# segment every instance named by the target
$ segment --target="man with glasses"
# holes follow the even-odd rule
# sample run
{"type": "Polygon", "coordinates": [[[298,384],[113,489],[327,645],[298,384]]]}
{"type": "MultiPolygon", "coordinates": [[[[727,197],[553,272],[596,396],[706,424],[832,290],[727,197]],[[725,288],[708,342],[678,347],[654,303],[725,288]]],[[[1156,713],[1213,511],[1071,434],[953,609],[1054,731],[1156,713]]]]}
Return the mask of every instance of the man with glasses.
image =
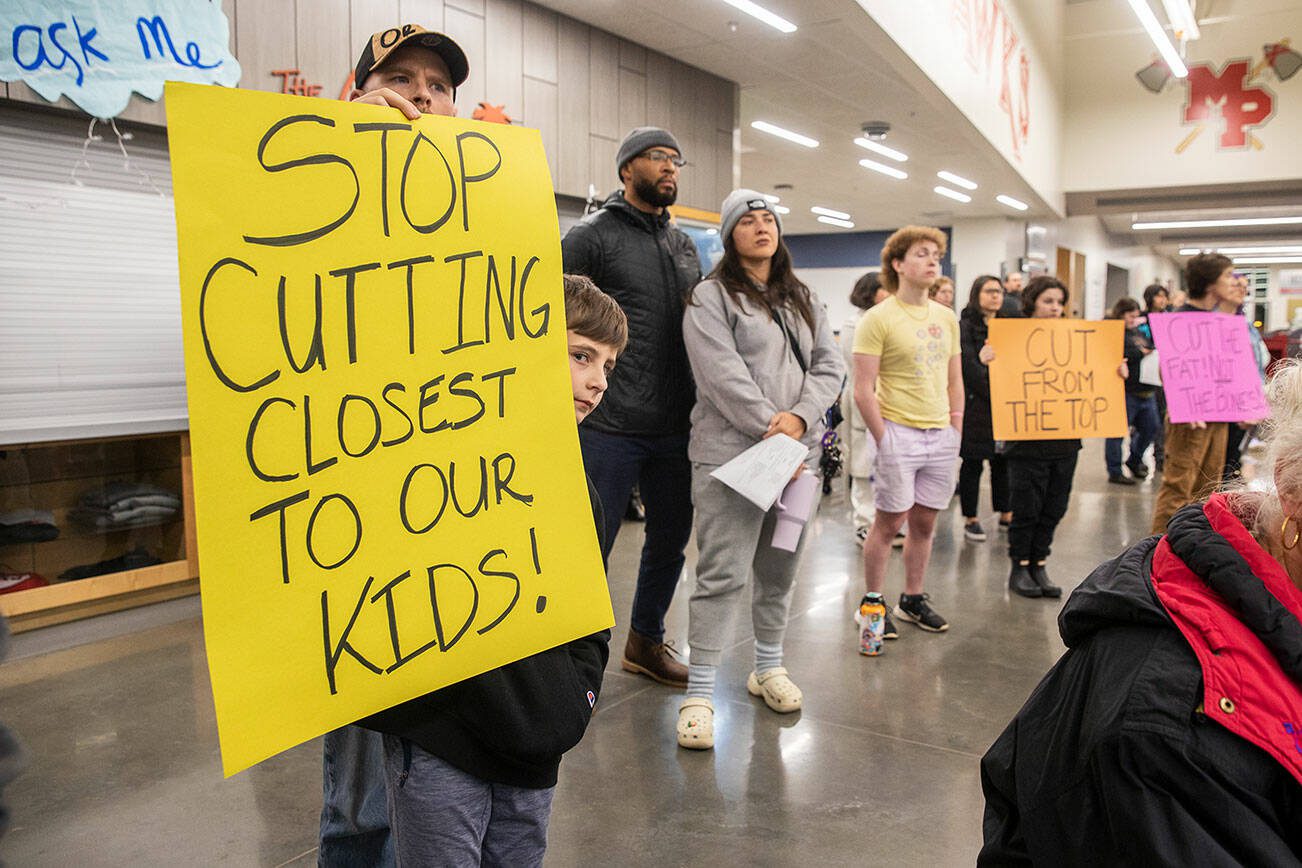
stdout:
{"type": "Polygon", "coordinates": [[[589,277],[620,304],[628,318],[629,342],[604,398],[579,432],[586,469],[602,500],[606,529],[604,557],[608,558],[634,486],[638,486],[646,513],[645,537],[622,668],[672,686],[686,687],[687,667],[674,659],[664,640],[664,620],[685,562],[684,550],[692,530],[691,470],[687,455],[689,416],[694,400],[694,386],[681,334],[685,295],[702,277],[693,241],[673,225],[667,209],[677,198],[679,173],[685,164],[678,142],[670,132],[656,127],[639,127],[624,136],[615,159],[623,189],[612,194],[597,211],[572,228],[562,242],[564,271],[589,277]]]}

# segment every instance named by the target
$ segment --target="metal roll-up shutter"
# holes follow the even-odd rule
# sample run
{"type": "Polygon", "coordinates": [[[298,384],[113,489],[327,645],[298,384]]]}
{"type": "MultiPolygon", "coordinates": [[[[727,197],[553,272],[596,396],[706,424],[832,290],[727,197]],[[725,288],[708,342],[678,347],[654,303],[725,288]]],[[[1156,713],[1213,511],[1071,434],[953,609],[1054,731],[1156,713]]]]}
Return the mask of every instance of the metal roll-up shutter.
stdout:
{"type": "Polygon", "coordinates": [[[89,120],[50,113],[0,101],[0,445],[185,430],[187,424],[175,228],[166,142],[162,131],[138,130],[125,145],[130,161],[126,163],[112,128],[100,122],[95,131],[104,138],[84,148],[89,120]]]}

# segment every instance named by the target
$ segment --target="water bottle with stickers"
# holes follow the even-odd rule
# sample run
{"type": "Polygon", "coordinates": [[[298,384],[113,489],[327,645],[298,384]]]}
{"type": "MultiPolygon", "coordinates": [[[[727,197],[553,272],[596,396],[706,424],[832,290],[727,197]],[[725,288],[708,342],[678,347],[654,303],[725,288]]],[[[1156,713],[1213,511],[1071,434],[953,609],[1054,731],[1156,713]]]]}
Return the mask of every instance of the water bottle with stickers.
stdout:
{"type": "Polygon", "coordinates": [[[855,619],[860,628],[860,654],[867,656],[876,656],[882,654],[886,611],[884,599],[881,594],[876,592],[864,594],[855,619]]]}

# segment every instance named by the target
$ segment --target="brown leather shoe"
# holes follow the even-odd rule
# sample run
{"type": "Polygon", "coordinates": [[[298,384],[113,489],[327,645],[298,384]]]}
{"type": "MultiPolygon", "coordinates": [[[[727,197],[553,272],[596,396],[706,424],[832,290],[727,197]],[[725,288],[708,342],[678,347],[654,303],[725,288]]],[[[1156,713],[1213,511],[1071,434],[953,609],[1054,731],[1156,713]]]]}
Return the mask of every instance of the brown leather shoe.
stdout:
{"type": "Polygon", "coordinates": [[[674,659],[675,650],[663,643],[659,643],[630,629],[621,665],[622,670],[645,675],[660,683],[675,687],[686,687],[688,680],[688,670],[686,665],[674,659]]]}

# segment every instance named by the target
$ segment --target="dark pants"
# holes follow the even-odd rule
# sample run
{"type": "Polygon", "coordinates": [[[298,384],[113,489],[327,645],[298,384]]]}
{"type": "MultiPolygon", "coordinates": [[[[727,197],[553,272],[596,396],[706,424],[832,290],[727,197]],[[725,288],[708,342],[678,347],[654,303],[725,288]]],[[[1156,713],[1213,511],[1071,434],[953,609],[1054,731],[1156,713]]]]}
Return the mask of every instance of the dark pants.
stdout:
{"type": "MultiPolygon", "coordinates": [[[[963,458],[959,474],[959,494],[962,513],[964,517],[974,517],[978,515],[979,488],[983,467],[983,458],[963,458]]],[[[992,506],[997,513],[1009,512],[1009,479],[1006,459],[1001,455],[994,455],[989,460],[991,472],[992,506]]]]}
{"type": "Polygon", "coordinates": [[[1012,456],[1007,459],[1008,470],[1011,481],[1011,504],[1013,519],[1008,533],[1010,557],[1017,561],[1042,561],[1049,556],[1056,527],[1067,511],[1078,454],[1074,453],[1066,458],[1040,459],[1012,456]]]}
{"type": "Polygon", "coordinates": [[[385,792],[382,735],[353,724],[325,734],[323,741],[323,806],[320,818],[318,865],[322,868],[382,868],[395,864],[385,792]]]}
{"type": "MultiPolygon", "coordinates": [[[[1125,398],[1128,418],[1131,430],[1129,456],[1126,463],[1132,470],[1142,465],[1143,457],[1149,446],[1158,440],[1161,426],[1161,419],[1158,414],[1156,398],[1152,395],[1144,396],[1126,394],[1125,398]]],[[[1105,442],[1105,459],[1109,475],[1122,475],[1122,438],[1108,438],[1105,442]]]]}
{"type": "Polygon", "coordinates": [[[631,617],[631,629],[657,642],[663,641],[664,619],[685,563],[684,551],[692,532],[691,465],[687,457],[688,433],[651,437],[616,435],[580,427],[579,432],[585,468],[601,498],[605,515],[605,545],[603,556],[607,562],[634,486],[638,486],[646,514],[645,535],[631,617]]]}
{"type": "Polygon", "coordinates": [[[1167,413],[1167,406],[1164,389],[1158,388],[1155,394],[1155,398],[1157,407],[1158,429],[1154,437],[1154,460],[1158,469],[1163,468],[1165,456],[1165,439],[1163,426],[1167,413]]]}
{"type": "Polygon", "coordinates": [[[1244,429],[1233,423],[1228,423],[1227,428],[1227,439],[1223,480],[1228,481],[1234,479],[1240,475],[1241,469],[1242,453],[1248,442],[1253,429],[1244,429]]]}

